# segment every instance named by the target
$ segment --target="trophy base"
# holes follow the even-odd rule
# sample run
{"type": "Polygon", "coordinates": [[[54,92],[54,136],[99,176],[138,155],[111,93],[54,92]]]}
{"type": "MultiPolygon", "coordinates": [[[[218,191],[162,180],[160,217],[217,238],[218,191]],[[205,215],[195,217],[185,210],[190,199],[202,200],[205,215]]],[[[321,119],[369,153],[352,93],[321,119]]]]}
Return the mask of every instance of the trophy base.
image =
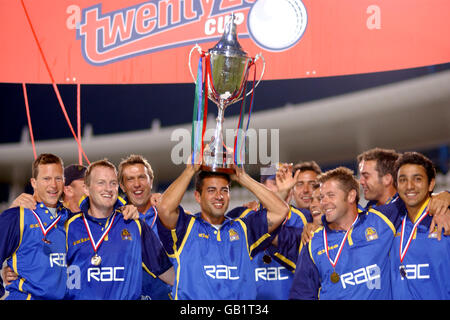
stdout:
{"type": "Polygon", "coordinates": [[[235,169],[234,168],[220,167],[212,167],[205,165],[201,165],[199,169],[203,171],[216,172],[228,174],[233,174],[235,173],[235,169]]]}

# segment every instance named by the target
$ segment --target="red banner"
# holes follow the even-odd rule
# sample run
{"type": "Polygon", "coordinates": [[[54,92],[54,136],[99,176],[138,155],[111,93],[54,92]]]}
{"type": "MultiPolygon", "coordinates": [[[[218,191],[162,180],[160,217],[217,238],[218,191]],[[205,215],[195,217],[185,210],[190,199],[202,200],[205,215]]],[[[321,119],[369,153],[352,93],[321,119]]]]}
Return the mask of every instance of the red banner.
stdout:
{"type": "MultiPolygon", "coordinates": [[[[240,44],[252,56],[262,52],[267,64],[263,80],[331,76],[393,70],[450,62],[450,2],[446,0],[210,0],[110,0],[106,1],[96,0],[0,0],[1,82],[52,83],[52,77],[55,83],[173,83],[192,82],[188,67],[189,50],[197,43],[205,50],[211,48],[220,37],[227,17],[231,12],[235,12],[240,44]]],[[[193,58],[194,70],[198,60],[193,58]]]]}

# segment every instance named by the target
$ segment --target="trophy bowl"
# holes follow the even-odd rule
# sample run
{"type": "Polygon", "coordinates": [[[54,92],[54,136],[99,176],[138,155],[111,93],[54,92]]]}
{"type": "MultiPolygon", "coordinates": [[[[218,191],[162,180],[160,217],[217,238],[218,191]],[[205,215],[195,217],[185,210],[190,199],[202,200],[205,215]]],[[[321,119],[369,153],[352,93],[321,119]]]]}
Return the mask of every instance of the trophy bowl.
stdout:
{"type": "MultiPolygon", "coordinates": [[[[225,30],[221,38],[214,47],[210,49],[204,54],[207,58],[205,64],[209,64],[206,68],[206,75],[208,78],[208,85],[206,91],[208,98],[216,104],[218,108],[218,115],[216,119],[216,126],[214,134],[212,138],[202,150],[201,161],[201,170],[222,172],[230,174],[234,172],[233,166],[235,163],[234,153],[237,151],[226,146],[223,137],[224,110],[230,105],[242,99],[246,85],[250,66],[257,60],[248,56],[241,46],[238,41],[234,19],[234,14],[230,14],[225,30]]],[[[196,47],[192,48],[189,58],[189,65],[191,74],[195,82],[190,64],[190,56],[196,47]]],[[[259,80],[255,87],[259,84],[264,72],[265,64],[259,80]]]]}

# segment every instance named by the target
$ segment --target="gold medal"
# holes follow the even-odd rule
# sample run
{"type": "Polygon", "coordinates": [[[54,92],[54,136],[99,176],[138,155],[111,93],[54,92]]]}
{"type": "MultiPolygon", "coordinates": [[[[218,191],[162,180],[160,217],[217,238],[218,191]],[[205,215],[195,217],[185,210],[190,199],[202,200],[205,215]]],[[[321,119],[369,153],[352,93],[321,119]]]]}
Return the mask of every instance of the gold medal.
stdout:
{"type": "Polygon", "coordinates": [[[99,266],[101,263],[101,259],[102,261],[101,257],[96,254],[91,258],[91,264],[95,266],[99,266]]]}
{"type": "Polygon", "coordinates": [[[339,274],[336,272],[334,270],[330,277],[331,282],[334,283],[334,284],[339,282],[340,278],[339,274]]]}
{"type": "Polygon", "coordinates": [[[99,266],[100,265],[102,260],[100,256],[97,253],[98,248],[99,248],[103,241],[107,236],[113,224],[114,220],[116,216],[116,212],[115,211],[111,221],[106,229],[103,233],[98,242],[95,242],[92,235],[89,225],[89,224],[85,217],[84,212],[83,215],[82,215],[86,229],[88,233],[89,238],[95,253],[95,254],[91,259],[91,264],[95,266],[99,266]]]}

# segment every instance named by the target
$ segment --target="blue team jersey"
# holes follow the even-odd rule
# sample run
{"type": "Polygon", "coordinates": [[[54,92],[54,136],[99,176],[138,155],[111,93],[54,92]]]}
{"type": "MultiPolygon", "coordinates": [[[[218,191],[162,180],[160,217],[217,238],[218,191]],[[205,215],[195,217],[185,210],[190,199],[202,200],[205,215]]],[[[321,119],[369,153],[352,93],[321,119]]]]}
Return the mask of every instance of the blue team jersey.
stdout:
{"type": "Polygon", "coordinates": [[[77,299],[92,300],[96,299],[109,300],[140,299],[142,284],[142,271],[144,267],[156,276],[170,269],[170,263],[158,239],[148,226],[140,220],[124,220],[119,208],[125,202],[119,198],[110,217],[103,219],[97,219],[92,217],[87,213],[89,208],[89,198],[85,198],[80,206],[82,213],[74,215],[66,224],[67,242],[67,263],[68,267],[67,292],[66,299],[77,299]],[[110,230],[96,252],[101,258],[101,262],[98,266],[91,263],[91,259],[95,253],[89,237],[85,222],[89,225],[94,241],[98,242],[107,227],[111,226],[110,230]]]}
{"type": "MultiPolygon", "coordinates": [[[[367,202],[365,207],[363,207],[359,204],[358,203],[358,208],[360,212],[367,211],[369,211],[369,209],[377,207],[378,200],[371,200],[367,202]]],[[[387,205],[391,203],[393,203],[397,201],[400,201],[398,193],[395,193],[392,197],[388,198],[386,202],[382,205],[387,205]]]]}
{"type": "MultiPolygon", "coordinates": [[[[142,294],[142,299],[161,300],[170,300],[172,299],[171,295],[172,287],[150,273],[144,269],[143,277],[142,294]]],[[[140,213],[140,219],[147,223],[158,238],[159,239],[157,228],[157,222],[156,224],[157,216],[156,211],[154,207],[150,207],[145,213],[140,213]]]]}
{"type": "MultiPolygon", "coordinates": [[[[390,254],[391,268],[392,293],[394,299],[406,300],[411,299],[415,300],[420,299],[432,300],[443,299],[447,300],[450,299],[450,237],[444,235],[439,242],[435,232],[430,234],[429,230],[432,218],[431,216],[426,216],[419,224],[409,246],[402,264],[405,265],[406,279],[400,273],[400,239],[401,225],[397,230],[390,254]]],[[[412,231],[414,224],[404,212],[403,217],[406,216],[405,225],[405,234],[403,246],[405,246],[408,238],[412,231]]]]}
{"type": "MultiPolygon", "coordinates": [[[[291,270],[295,270],[295,261],[292,261],[292,258],[279,250],[269,242],[266,248],[255,255],[252,261],[254,269],[254,278],[256,282],[257,292],[256,300],[287,300],[292,283],[294,274],[291,270]]],[[[273,235],[283,236],[283,230],[288,227],[293,230],[295,229],[297,234],[301,235],[301,231],[306,223],[312,221],[312,217],[308,210],[301,209],[291,206],[288,215],[277,233],[276,231],[273,235]]],[[[242,217],[256,212],[244,207],[238,207],[227,213],[227,217],[242,217]]]]}
{"type": "Polygon", "coordinates": [[[17,299],[21,300],[38,299],[62,299],[65,293],[66,271],[66,257],[64,224],[70,212],[60,204],[57,208],[57,214],[55,218],[43,203],[37,203],[35,211],[19,207],[8,209],[0,215],[0,261],[7,259],[8,266],[18,275],[18,279],[13,281],[6,288],[9,292],[8,300],[17,299]],[[49,229],[45,237],[35,214],[39,217],[44,229],[49,229]],[[50,230],[49,227],[59,218],[58,222],[50,230]]]}
{"type": "Polygon", "coordinates": [[[325,217],[323,217],[323,226],[317,230],[309,244],[302,249],[298,260],[293,284],[290,295],[290,299],[356,299],[360,300],[373,299],[391,299],[389,252],[399,220],[398,207],[394,205],[386,206],[364,212],[358,214],[358,219],[350,230],[335,269],[339,276],[338,283],[331,282],[331,275],[334,270],[327,256],[324,245],[324,235],[323,228],[326,228],[330,258],[334,261],[345,232],[332,230],[328,227],[325,217]]]}
{"type": "Polygon", "coordinates": [[[267,232],[267,213],[265,209],[258,213],[235,219],[227,217],[222,225],[216,228],[201,218],[199,213],[193,215],[187,214],[180,205],[177,224],[175,229],[171,230],[166,229],[158,219],[158,231],[162,242],[175,268],[176,278],[172,293],[175,300],[193,299],[195,300],[210,299],[222,300],[231,299],[256,299],[256,286],[251,259],[270,236],[267,232]]]}

